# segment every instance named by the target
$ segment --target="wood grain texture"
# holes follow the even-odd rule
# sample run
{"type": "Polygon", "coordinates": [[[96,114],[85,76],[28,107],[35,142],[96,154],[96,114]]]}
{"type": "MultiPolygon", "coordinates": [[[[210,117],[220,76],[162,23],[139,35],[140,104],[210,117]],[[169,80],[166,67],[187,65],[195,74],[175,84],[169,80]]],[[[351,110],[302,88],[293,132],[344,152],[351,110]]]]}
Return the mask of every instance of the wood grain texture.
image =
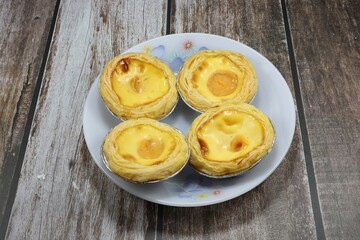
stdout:
{"type": "MultiPolygon", "coordinates": [[[[316,232],[312,210],[306,170],[299,129],[297,125],[295,136],[290,150],[280,166],[265,182],[246,194],[233,200],[212,206],[190,209],[182,208],[164,207],[163,228],[163,239],[316,239],[316,232]]],[[[171,7],[171,32],[202,32],[222,35],[242,42],[257,50],[274,63],[283,75],[293,91],[282,12],[280,2],[268,1],[182,1],[178,0],[171,7]]]]}
{"type": "Polygon", "coordinates": [[[292,1],[288,1],[289,16],[299,75],[310,145],[315,172],[326,239],[358,239],[360,234],[360,164],[359,160],[360,150],[360,110],[359,106],[360,76],[360,2],[335,0],[331,1],[292,1]]]}
{"type": "Polygon", "coordinates": [[[166,1],[152,1],[152,5],[145,1],[91,1],[83,0],[81,1],[61,1],[53,39],[48,60],[29,141],[26,152],[7,234],[7,239],[140,239],[145,238],[154,239],[156,234],[157,205],[136,198],[112,184],[93,162],[85,144],[82,132],[82,117],[84,101],[90,87],[106,61],[133,45],[148,39],[165,34],[166,12],[166,1]]]}
{"type": "Polygon", "coordinates": [[[0,212],[0,225],[2,224],[3,216],[10,191],[10,187],[19,158],[20,149],[23,139],[25,126],[28,119],[28,114],[45,49],[47,39],[55,5],[55,1],[36,0],[32,1],[1,1],[0,4],[0,105],[0,212]]]}

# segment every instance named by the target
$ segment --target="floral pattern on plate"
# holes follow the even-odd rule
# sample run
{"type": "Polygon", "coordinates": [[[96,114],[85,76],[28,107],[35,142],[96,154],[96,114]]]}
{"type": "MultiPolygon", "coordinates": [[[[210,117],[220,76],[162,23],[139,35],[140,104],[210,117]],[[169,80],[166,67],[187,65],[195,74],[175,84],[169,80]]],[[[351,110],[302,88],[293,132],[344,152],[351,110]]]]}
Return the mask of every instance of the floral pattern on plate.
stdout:
{"type": "Polygon", "coordinates": [[[229,186],[235,184],[231,179],[213,179],[200,175],[196,173],[191,173],[189,174],[185,174],[175,180],[167,181],[165,183],[168,190],[175,193],[179,198],[204,199],[204,198],[215,197],[221,195],[225,186],[229,186]]]}
{"type": "Polygon", "coordinates": [[[143,47],[142,51],[143,53],[150,54],[153,56],[158,58],[168,64],[171,69],[174,73],[178,73],[178,72],[185,61],[186,59],[195,53],[203,50],[207,50],[208,48],[204,46],[197,46],[190,40],[185,40],[178,49],[166,49],[165,45],[160,45],[152,47],[153,46],[147,45],[143,47]]]}

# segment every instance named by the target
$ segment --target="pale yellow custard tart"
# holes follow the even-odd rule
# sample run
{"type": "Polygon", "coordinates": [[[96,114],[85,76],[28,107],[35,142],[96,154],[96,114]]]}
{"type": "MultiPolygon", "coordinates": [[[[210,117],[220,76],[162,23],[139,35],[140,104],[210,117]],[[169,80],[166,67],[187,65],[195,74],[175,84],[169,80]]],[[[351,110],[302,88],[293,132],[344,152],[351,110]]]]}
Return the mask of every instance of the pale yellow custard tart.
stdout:
{"type": "Polygon", "coordinates": [[[236,52],[221,50],[205,50],[197,53],[187,59],[179,72],[177,82],[178,90],[184,101],[193,108],[201,112],[205,111],[208,109],[222,105],[226,103],[249,103],[253,98],[257,90],[257,80],[255,71],[251,62],[244,56],[236,52]]]}
{"type": "Polygon", "coordinates": [[[271,149],[273,145],[275,137],[275,133],[272,125],[267,116],[258,109],[250,104],[243,103],[237,105],[229,104],[216,108],[210,109],[196,118],[193,122],[189,130],[187,138],[190,146],[190,165],[202,174],[213,177],[227,177],[236,175],[244,172],[252,167],[262,159],[271,149]]]}
{"type": "Polygon", "coordinates": [[[105,66],[101,74],[99,87],[101,96],[109,110],[115,115],[124,120],[146,117],[146,118],[159,119],[164,117],[170,113],[174,108],[178,99],[178,95],[176,87],[176,77],[168,66],[158,59],[149,55],[141,53],[130,53],[118,56],[110,60],[105,66]]]}
{"type": "Polygon", "coordinates": [[[105,163],[109,170],[128,181],[138,183],[144,183],[155,182],[166,179],[173,176],[181,170],[186,164],[189,158],[189,148],[184,136],[181,132],[166,124],[152,119],[144,118],[139,119],[129,120],[121,123],[111,130],[105,138],[102,147],[102,156],[105,163]]]}

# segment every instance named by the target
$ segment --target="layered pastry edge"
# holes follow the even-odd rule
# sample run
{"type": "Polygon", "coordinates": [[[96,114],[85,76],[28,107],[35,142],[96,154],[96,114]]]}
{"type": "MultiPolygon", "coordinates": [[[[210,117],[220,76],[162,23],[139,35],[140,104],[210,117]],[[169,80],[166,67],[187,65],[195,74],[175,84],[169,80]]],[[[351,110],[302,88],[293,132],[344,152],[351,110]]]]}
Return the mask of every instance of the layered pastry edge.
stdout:
{"type": "MultiPolygon", "coordinates": [[[[202,114],[195,119],[190,128],[187,137],[190,149],[190,158],[189,162],[191,166],[201,173],[205,175],[217,177],[224,177],[239,174],[249,169],[258,163],[263,157],[269,153],[272,148],[275,138],[275,132],[272,124],[268,117],[258,109],[250,104],[243,103],[237,105],[229,104],[216,108],[211,109],[202,114]],[[237,157],[233,159],[212,159],[205,154],[204,153],[204,146],[207,147],[206,143],[200,142],[201,138],[198,134],[202,127],[210,121],[216,116],[222,115],[226,111],[233,111],[243,113],[252,117],[262,126],[263,139],[261,144],[243,156],[237,157]]],[[[237,145],[231,147],[232,141],[229,147],[237,148],[237,145]]],[[[235,134],[232,138],[236,139],[235,134]]]]}
{"type": "Polygon", "coordinates": [[[227,103],[249,103],[254,97],[256,93],[258,84],[255,71],[253,66],[249,59],[237,52],[222,50],[204,50],[193,55],[186,60],[179,73],[177,79],[177,85],[179,93],[185,102],[191,107],[198,111],[203,112],[211,108],[217,107],[227,103]],[[201,81],[206,81],[207,84],[202,83],[204,91],[198,89],[194,80],[197,76],[201,81]],[[207,66],[211,74],[205,79],[200,75],[207,75],[200,72],[206,70],[207,66]],[[223,59],[226,64],[217,64],[216,58],[223,59]],[[206,63],[209,60],[211,66],[209,68],[206,63]],[[241,85],[240,90],[238,87],[239,83],[241,85]],[[234,74],[236,78],[232,77],[234,74]]]}
{"type": "Polygon", "coordinates": [[[186,164],[189,158],[189,150],[188,145],[184,136],[180,131],[164,123],[159,122],[155,120],[146,118],[140,118],[142,119],[130,120],[121,123],[112,129],[104,139],[102,147],[102,155],[104,162],[110,171],[130,182],[143,183],[154,182],[166,179],[178,173],[186,164]],[[145,127],[143,126],[156,129],[153,136],[147,129],[139,129],[139,134],[135,135],[131,135],[131,139],[121,139],[128,130],[145,127]],[[126,141],[125,149],[121,149],[119,143],[126,141]],[[159,141],[161,137],[165,138],[159,141]],[[149,164],[145,163],[149,160],[149,164]],[[160,157],[160,160],[155,159],[160,157]],[[165,156],[163,153],[166,151],[165,156]],[[159,136],[163,133],[163,136],[159,136]]]}
{"type": "MultiPolygon", "coordinates": [[[[168,66],[160,60],[150,55],[141,53],[128,53],[115,57],[107,62],[101,73],[99,87],[100,94],[106,106],[111,113],[123,120],[142,118],[160,119],[168,115],[174,108],[178,100],[178,93],[176,87],[176,77],[168,66]],[[153,97],[153,93],[158,94],[159,90],[158,84],[149,82],[144,90],[145,94],[141,93],[141,84],[146,83],[141,76],[139,78],[134,72],[134,68],[142,70],[145,65],[145,70],[152,69],[155,75],[160,72],[161,76],[159,77],[168,88],[164,87],[162,95],[153,97]],[[143,104],[139,103],[133,106],[129,104],[131,98],[138,102],[146,94],[149,99],[146,103],[145,99],[143,104]],[[120,91],[122,91],[129,96],[122,96],[120,91]],[[126,76],[122,79],[120,79],[122,73],[126,76]],[[121,80],[117,81],[114,77],[115,76],[121,80]],[[126,75],[129,70],[129,76],[126,75]],[[120,70],[120,74],[116,73],[120,70]],[[131,62],[128,64],[127,61],[131,62]]],[[[156,80],[152,76],[152,80],[156,80]]],[[[144,73],[145,79],[147,76],[144,73]]]]}

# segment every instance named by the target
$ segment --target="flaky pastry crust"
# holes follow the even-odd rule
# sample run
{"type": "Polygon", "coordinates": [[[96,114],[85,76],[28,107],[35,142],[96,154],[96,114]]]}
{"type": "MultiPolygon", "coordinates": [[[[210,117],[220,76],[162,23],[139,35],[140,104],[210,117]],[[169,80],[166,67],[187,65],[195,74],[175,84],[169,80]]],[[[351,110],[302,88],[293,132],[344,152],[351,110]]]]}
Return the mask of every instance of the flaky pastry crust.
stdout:
{"type": "Polygon", "coordinates": [[[232,51],[218,50],[205,50],[197,53],[188,58],[182,67],[177,78],[177,85],[180,95],[187,104],[198,111],[203,112],[208,109],[228,103],[249,103],[254,97],[256,93],[258,84],[255,71],[251,62],[243,55],[232,51]],[[214,94],[213,99],[211,99],[200,92],[194,82],[194,73],[197,71],[202,71],[207,68],[206,63],[207,59],[214,59],[216,58],[222,58],[233,65],[238,73],[236,74],[231,71],[226,70],[224,74],[220,72],[224,69],[224,64],[217,64],[214,66],[209,67],[208,71],[212,71],[211,76],[218,75],[217,79],[219,79],[227,74],[229,76],[221,82],[221,80],[217,80],[213,77],[212,83],[205,86],[214,94]],[[239,77],[239,72],[241,72],[241,77],[239,77]],[[237,84],[242,84],[238,88],[237,84]]]}
{"type": "MultiPolygon", "coordinates": [[[[128,53],[115,57],[108,62],[105,66],[100,77],[99,91],[104,103],[111,112],[118,117],[123,120],[140,118],[144,118],[160,119],[168,115],[174,108],[178,100],[178,95],[176,87],[176,77],[168,66],[160,60],[147,54],[139,53],[128,53]],[[151,99],[147,102],[141,105],[135,106],[128,106],[121,101],[121,96],[118,95],[114,89],[112,79],[115,72],[123,70],[123,74],[126,78],[126,71],[133,66],[131,64],[132,61],[140,62],[144,66],[151,66],[161,70],[161,76],[158,78],[165,78],[168,84],[168,89],[164,95],[156,99],[151,99]]],[[[136,81],[134,82],[129,81],[135,91],[128,91],[128,94],[133,94],[134,98],[142,94],[137,88],[138,86],[136,81]],[[137,89],[140,92],[136,92],[137,89]]],[[[140,82],[148,77],[141,74],[140,70],[137,76],[130,76],[134,78],[138,77],[137,81],[140,82]]],[[[140,69],[142,68],[136,65],[136,69],[140,69]]],[[[156,87],[157,83],[155,82],[152,86],[156,87]]]]}
{"type": "MultiPolygon", "coordinates": [[[[184,136],[181,132],[166,124],[152,119],[144,118],[140,118],[142,119],[130,120],[121,123],[111,130],[105,138],[102,147],[102,153],[103,159],[107,167],[114,173],[126,180],[131,182],[142,183],[154,182],[166,179],[178,173],[187,163],[189,156],[189,148],[184,136]],[[139,159],[143,162],[139,162],[130,157],[125,155],[125,150],[122,150],[122,146],[117,145],[118,137],[126,131],[139,127],[139,126],[148,128],[165,133],[167,136],[171,136],[169,140],[164,140],[159,143],[162,147],[159,154],[166,149],[170,149],[165,157],[160,161],[148,164],[147,161],[151,161],[155,159],[154,151],[159,151],[158,147],[151,146],[151,133],[143,136],[139,134],[131,136],[131,140],[125,144],[127,145],[135,143],[135,146],[126,146],[129,148],[133,148],[141,151],[144,150],[144,153],[137,156],[137,158],[144,156],[146,157],[143,159],[139,159]],[[143,145],[144,139],[149,144],[143,145]],[[165,144],[171,144],[168,142],[173,142],[170,146],[165,144]]],[[[157,137],[155,134],[153,138],[157,137]]]]}
{"type": "MultiPolygon", "coordinates": [[[[259,162],[263,157],[269,153],[273,145],[275,137],[274,129],[268,117],[258,109],[250,104],[243,103],[237,105],[229,104],[216,108],[210,109],[196,118],[193,122],[189,130],[187,137],[190,148],[190,157],[189,164],[201,173],[209,176],[220,177],[224,177],[239,174],[249,169],[259,162]],[[201,131],[202,127],[217,116],[221,117],[225,114],[230,112],[237,112],[241,114],[245,114],[252,118],[262,126],[262,136],[259,138],[262,139],[262,143],[249,151],[246,155],[232,159],[217,159],[215,160],[207,158],[206,153],[204,155],[204,147],[199,139],[199,131],[201,131]]],[[[227,134],[225,131],[220,134],[227,134]]],[[[236,146],[234,151],[237,151],[236,146]]],[[[238,136],[234,136],[235,139],[238,136]]],[[[241,141],[239,146],[241,147],[241,141]]]]}

